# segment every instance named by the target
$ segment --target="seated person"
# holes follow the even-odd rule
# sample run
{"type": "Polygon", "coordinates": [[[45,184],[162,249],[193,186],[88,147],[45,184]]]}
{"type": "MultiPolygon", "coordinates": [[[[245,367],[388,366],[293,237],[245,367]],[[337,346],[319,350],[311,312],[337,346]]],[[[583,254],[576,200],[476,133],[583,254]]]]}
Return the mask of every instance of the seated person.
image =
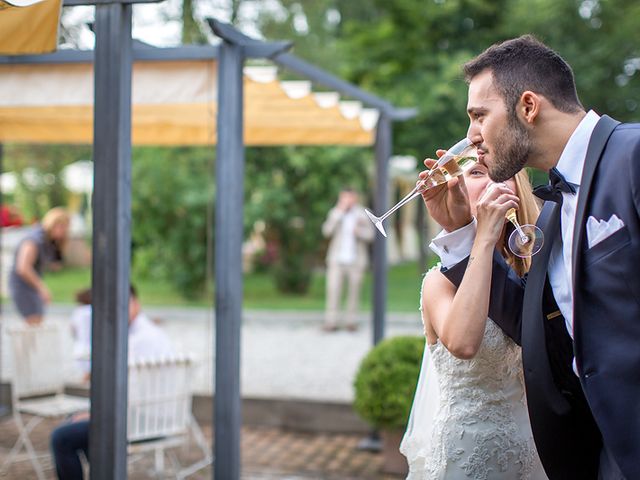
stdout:
{"type": "Polygon", "coordinates": [[[76,364],[83,375],[83,380],[89,381],[91,366],[90,362],[92,309],[91,304],[91,289],[84,289],[76,293],[76,301],[78,305],[72,312],[70,321],[71,325],[71,332],[73,340],[73,355],[76,360],[76,364]]]}
{"type": "MultiPolygon", "coordinates": [[[[87,411],[73,417],[55,429],[51,435],[50,445],[54,459],[57,475],[60,480],[83,480],[82,466],[79,456],[80,451],[84,452],[85,458],[89,458],[88,448],[89,444],[89,415],[87,411]]],[[[164,331],[156,325],[142,312],[135,288],[131,285],[130,289],[129,308],[128,360],[164,358],[174,354],[170,339],[164,331]]]]}

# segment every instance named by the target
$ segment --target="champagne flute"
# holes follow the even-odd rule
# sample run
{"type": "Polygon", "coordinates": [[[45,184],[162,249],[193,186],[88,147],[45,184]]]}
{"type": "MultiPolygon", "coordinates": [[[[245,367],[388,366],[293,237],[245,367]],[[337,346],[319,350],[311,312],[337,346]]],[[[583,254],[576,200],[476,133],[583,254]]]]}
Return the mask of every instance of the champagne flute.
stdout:
{"type": "MultiPolygon", "coordinates": [[[[415,188],[379,218],[368,210],[364,209],[370,219],[383,236],[388,237],[382,222],[393,213],[426,190],[442,184],[464,173],[477,163],[477,159],[474,145],[468,138],[464,138],[451,147],[447,151],[428,172],[425,178],[417,183],[415,188]]],[[[508,240],[508,246],[511,252],[518,257],[525,258],[532,256],[540,251],[544,243],[544,235],[540,228],[531,224],[520,225],[517,219],[516,209],[512,208],[505,215],[515,228],[508,240]]]]}
{"type": "Polygon", "coordinates": [[[477,160],[476,147],[468,138],[464,138],[447,150],[445,154],[440,157],[434,167],[428,171],[427,176],[422,180],[417,182],[416,187],[411,191],[407,195],[380,217],[376,216],[368,210],[364,210],[370,219],[383,236],[388,237],[383,225],[383,221],[400,208],[415,198],[419,196],[426,190],[447,182],[453,178],[460,175],[476,164],[477,160]]]}
{"type": "Polygon", "coordinates": [[[528,258],[538,253],[541,249],[544,243],[544,236],[542,231],[539,227],[530,224],[520,225],[517,219],[516,210],[512,208],[506,212],[506,218],[514,225],[515,229],[511,234],[508,240],[508,246],[510,251],[515,255],[521,258],[528,258]]]}

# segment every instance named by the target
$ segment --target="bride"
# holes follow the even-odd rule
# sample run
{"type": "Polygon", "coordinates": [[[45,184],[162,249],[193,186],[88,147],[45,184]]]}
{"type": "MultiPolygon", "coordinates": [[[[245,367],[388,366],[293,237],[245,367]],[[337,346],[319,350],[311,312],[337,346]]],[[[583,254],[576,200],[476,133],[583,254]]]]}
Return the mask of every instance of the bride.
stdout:
{"type": "Polygon", "coordinates": [[[496,248],[522,277],[530,265],[530,259],[517,258],[506,249],[505,241],[513,227],[505,222],[505,214],[509,208],[517,208],[520,223],[535,223],[538,211],[526,172],[522,171],[504,184],[493,184],[489,178],[485,166],[478,164],[465,173],[464,178],[473,215],[477,218],[477,232],[465,276],[458,290],[435,267],[424,276],[421,295],[421,308],[427,344],[408,427],[401,445],[401,452],[408,458],[409,468],[408,480],[457,479],[546,480],[534,445],[525,402],[520,348],[488,317],[492,258],[496,248]]]}

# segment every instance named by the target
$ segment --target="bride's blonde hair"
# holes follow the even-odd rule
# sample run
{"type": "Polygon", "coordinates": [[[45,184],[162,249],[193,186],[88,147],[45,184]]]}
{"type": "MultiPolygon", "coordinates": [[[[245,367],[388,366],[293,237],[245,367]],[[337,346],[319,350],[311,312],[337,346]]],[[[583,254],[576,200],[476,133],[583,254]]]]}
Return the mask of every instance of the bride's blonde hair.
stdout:
{"type": "MultiPolygon", "coordinates": [[[[516,186],[516,194],[520,200],[520,204],[517,213],[517,218],[520,225],[531,224],[535,224],[540,212],[539,201],[533,194],[532,187],[527,170],[523,169],[514,178],[516,186]]],[[[507,221],[504,237],[505,241],[502,247],[502,253],[507,262],[521,278],[528,271],[531,265],[531,257],[527,258],[522,258],[518,257],[511,252],[507,245],[507,241],[514,229],[513,225],[507,221]]]]}

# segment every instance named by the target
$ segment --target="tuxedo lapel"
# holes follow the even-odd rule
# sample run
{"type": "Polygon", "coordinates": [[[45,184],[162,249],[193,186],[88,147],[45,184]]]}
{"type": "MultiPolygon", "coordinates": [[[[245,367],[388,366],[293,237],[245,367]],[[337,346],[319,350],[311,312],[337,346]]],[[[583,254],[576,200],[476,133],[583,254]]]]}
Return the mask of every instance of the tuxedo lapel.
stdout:
{"type": "Polygon", "coordinates": [[[595,172],[605,146],[609,137],[619,122],[604,114],[596,125],[592,133],[589,143],[579,191],[573,235],[572,254],[572,285],[575,290],[576,282],[576,274],[579,270],[580,264],[580,257],[578,253],[584,237],[584,226],[587,203],[595,172]]]}
{"type": "Polygon", "coordinates": [[[537,223],[544,233],[544,244],[540,252],[534,256],[532,266],[527,277],[523,306],[522,333],[523,353],[523,362],[528,380],[534,382],[539,389],[534,395],[545,398],[544,402],[548,405],[558,414],[564,414],[570,409],[569,404],[555,386],[547,352],[548,348],[546,343],[543,307],[543,293],[546,281],[548,265],[552,248],[560,229],[560,217],[561,205],[553,202],[545,202],[537,223]]]}
{"type": "Polygon", "coordinates": [[[527,286],[530,281],[537,286],[543,284],[546,276],[548,264],[552,247],[559,229],[558,227],[559,223],[560,205],[550,201],[544,203],[543,207],[538,219],[537,224],[543,232],[544,236],[544,243],[542,249],[533,258],[532,266],[527,277],[527,286]]]}

